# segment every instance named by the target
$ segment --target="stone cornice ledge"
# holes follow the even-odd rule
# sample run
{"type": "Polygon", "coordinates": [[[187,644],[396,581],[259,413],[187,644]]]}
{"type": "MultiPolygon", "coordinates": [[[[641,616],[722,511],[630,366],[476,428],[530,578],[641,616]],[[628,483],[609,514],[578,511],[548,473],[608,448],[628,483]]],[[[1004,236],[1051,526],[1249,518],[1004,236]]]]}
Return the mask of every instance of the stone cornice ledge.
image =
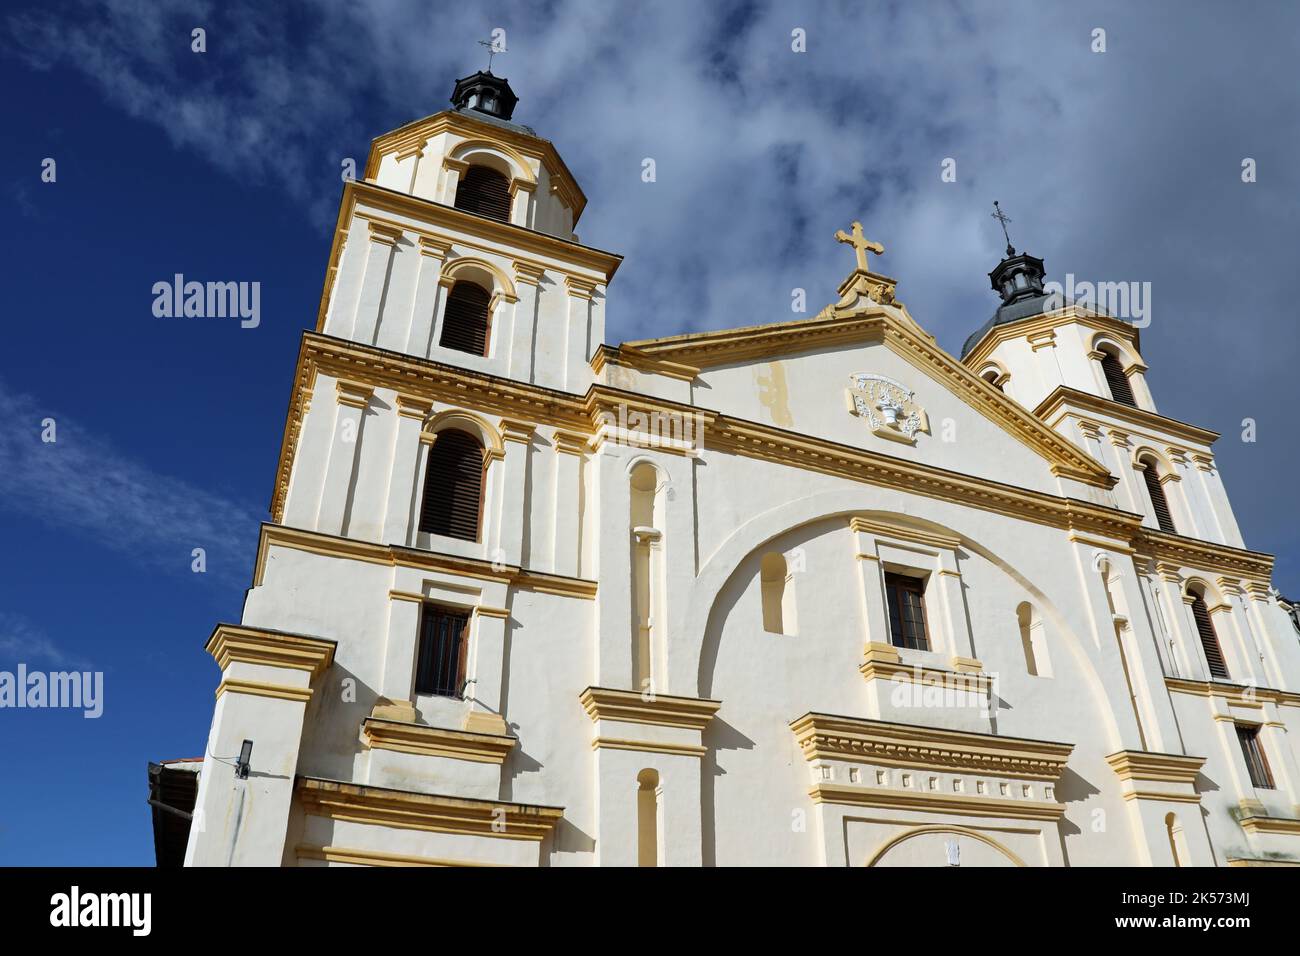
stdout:
{"type": "Polygon", "coordinates": [[[332,664],[336,646],[335,641],[240,625],[221,623],[216,626],[206,645],[206,650],[216,661],[223,671],[233,662],[290,668],[309,672],[315,678],[332,664]]]}
{"type": "Polygon", "coordinates": [[[645,700],[639,692],[595,687],[588,687],[580,694],[580,702],[593,721],[606,720],[636,723],[667,727],[679,727],[702,731],[721,707],[721,702],[716,700],[671,696],[659,694],[645,700]]]}
{"type": "Polygon", "coordinates": [[[308,815],[372,825],[504,839],[540,841],[549,835],[563,815],[562,807],[473,799],[376,787],[300,775],[295,782],[296,798],[308,815]]]}
{"type": "Polygon", "coordinates": [[[1073,744],[992,735],[809,712],[789,724],[808,762],[819,759],[840,760],[959,773],[977,773],[1049,781],[1058,780],[1073,749],[1073,744]]]}
{"type": "Polygon", "coordinates": [[[517,737],[437,727],[368,716],[362,723],[362,736],[370,748],[420,755],[446,757],[474,762],[502,764],[518,742],[517,737]]]}
{"type": "Polygon", "coordinates": [[[1193,784],[1207,758],[1129,750],[1123,750],[1109,755],[1105,758],[1121,781],[1136,781],[1193,784]]]}

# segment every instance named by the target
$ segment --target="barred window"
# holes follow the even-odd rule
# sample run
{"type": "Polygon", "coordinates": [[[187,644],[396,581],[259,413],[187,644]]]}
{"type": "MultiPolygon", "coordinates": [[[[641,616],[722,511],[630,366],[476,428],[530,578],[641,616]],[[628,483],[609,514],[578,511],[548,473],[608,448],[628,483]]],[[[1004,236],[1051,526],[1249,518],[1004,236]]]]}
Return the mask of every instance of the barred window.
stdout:
{"type": "Polygon", "coordinates": [[[426,603],[421,610],[420,630],[415,687],[416,693],[448,697],[460,697],[464,685],[469,623],[469,614],[426,603]]]}

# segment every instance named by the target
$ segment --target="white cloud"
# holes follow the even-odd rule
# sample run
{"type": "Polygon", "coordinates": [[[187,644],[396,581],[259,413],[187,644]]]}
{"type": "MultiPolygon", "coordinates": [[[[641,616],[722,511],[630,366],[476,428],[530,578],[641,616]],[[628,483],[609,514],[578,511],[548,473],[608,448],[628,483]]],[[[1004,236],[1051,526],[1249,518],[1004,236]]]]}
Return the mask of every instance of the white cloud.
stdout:
{"type": "MultiPolygon", "coordinates": [[[[0,508],[54,527],[72,529],[151,568],[189,575],[194,547],[206,550],[206,573],[227,582],[246,582],[259,519],[252,510],[183,480],[156,471],[117,450],[109,441],[88,432],[77,421],[27,395],[13,392],[0,379],[0,508]],[[53,418],[55,442],[42,441],[43,420],[53,418]]],[[[70,567],[77,567],[76,555],[69,555],[70,567]]]]}

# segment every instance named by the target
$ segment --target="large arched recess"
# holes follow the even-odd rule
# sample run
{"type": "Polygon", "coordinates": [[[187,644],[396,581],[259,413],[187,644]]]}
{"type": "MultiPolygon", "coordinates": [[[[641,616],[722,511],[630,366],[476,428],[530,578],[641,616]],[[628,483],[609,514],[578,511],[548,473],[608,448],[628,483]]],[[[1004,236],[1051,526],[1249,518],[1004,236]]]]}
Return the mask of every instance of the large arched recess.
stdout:
{"type": "MultiPolygon", "coordinates": [[[[937,500],[925,500],[926,517],[916,514],[918,499],[890,489],[872,488],[868,493],[855,489],[824,492],[784,503],[758,515],[732,532],[707,560],[697,576],[680,625],[673,632],[669,658],[671,692],[711,696],[716,661],[725,615],[719,614],[719,598],[746,559],[774,539],[816,522],[856,515],[937,530],[960,538],[962,549],[994,564],[1031,594],[1056,633],[1076,661],[1096,703],[1096,714],[1105,724],[1108,739],[1118,747],[1121,735],[1114,716],[1130,705],[1119,689],[1109,690],[1100,678],[1089,649],[1093,642],[1083,642],[1046,594],[1008,561],[974,538],[968,528],[970,514],[961,506],[937,500]]],[[[1061,547],[1070,546],[1063,538],[1061,547]]]]}

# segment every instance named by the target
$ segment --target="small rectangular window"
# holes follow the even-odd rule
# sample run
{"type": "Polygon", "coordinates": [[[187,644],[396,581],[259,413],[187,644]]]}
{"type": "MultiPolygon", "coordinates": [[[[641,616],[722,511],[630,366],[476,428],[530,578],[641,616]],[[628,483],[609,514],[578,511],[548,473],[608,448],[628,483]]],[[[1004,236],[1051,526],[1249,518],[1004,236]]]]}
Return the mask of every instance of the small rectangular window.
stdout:
{"type": "Polygon", "coordinates": [[[465,678],[465,665],[470,615],[426,603],[421,614],[415,689],[417,694],[453,697],[461,697],[465,678]]]}
{"type": "Polygon", "coordinates": [[[1259,737],[1259,727],[1237,724],[1236,730],[1253,788],[1261,789],[1276,789],[1259,737]]]}
{"type": "Polygon", "coordinates": [[[890,624],[891,641],[894,646],[920,650],[929,650],[929,645],[924,606],[924,579],[896,573],[885,572],[885,585],[890,624]]]}

